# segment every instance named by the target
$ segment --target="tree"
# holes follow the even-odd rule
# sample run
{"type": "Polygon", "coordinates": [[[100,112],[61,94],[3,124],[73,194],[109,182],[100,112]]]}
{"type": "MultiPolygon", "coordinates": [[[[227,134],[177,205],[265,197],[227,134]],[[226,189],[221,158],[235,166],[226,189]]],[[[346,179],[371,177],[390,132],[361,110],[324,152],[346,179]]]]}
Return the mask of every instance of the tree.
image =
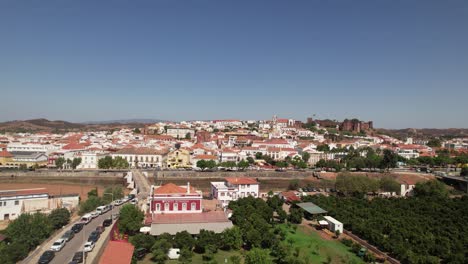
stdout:
{"type": "Polygon", "coordinates": [[[242,170],[244,170],[250,166],[248,165],[250,165],[248,161],[243,160],[239,162],[238,161],[237,167],[242,170]]]}
{"type": "Polygon", "coordinates": [[[71,161],[71,166],[74,171],[77,167],[78,166],[81,164],[82,160],[81,158],[73,158],[72,163],[71,161]]]}
{"type": "Polygon", "coordinates": [[[12,239],[13,243],[23,244],[27,246],[28,251],[34,248],[48,238],[52,232],[53,227],[49,220],[47,216],[41,213],[36,213],[32,215],[30,214],[22,214],[16,219],[9,224],[5,232],[8,237],[12,239]]]}
{"type": "Polygon", "coordinates": [[[189,139],[191,139],[191,135],[192,134],[188,133],[185,135],[185,139],[191,140],[189,139]]]}
{"type": "Polygon", "coordinates": [[[302,160],[307,163],[308,163],[309,159],[310,159],[310,155],[309,153],[304,151],[302,154],[302,160]]]}
{"type": "Polygon", "coordinates": [[[195,241],[191,234],[186,231],[181,231],[183,232],[178,232],[174,237],[173,243],[174,247],[179,248],[186,248],[190,250],[191,251],[195,243],[195,241]]]}
{"type": "Polygon", "coordinates": [[[381,168],[384,168],[388,170],[390,168],[394,168],[397,166],[398,156],[396,153],[391,150],[387,149],[384,149],[383,153],[383,157],[381,163],[381,168]]]}
{"type": "Polygon", "coordinates": [[[318,151],[326,152],[330,151],[330,147],[326,144],[322,144],[324,145],[318,145],[316,149],[318,151]]]}
{"type": "Polygon", "coordinates": [[[107,187],[104,191],[102,198],[102,202],[105,204],[108,204],[112,202],[112,199],[116,200],[124,197],[124,193],[122,187],[120,186],[114,186],[110,187],[107,187]]]}
{"type": "Polygon", "coordinates": [[[253,248],[253,249],[247,252],[245,256],[245,260],[244,263],[247,264],[272,264],[273,262],[267,250],[262,249],[258,248],[253,248]]]}
{"type": "Polygon", "coordinates": [[[388,177],[384,177],[379,180],[380,190],[387,192],[392,192],[399,193],[401,189],[401,187],[399,183],[394,179],[390,177],[386,176],[388,177]]]}
{"type": "Polygon", "coordinates": [[[186,264],[192,263],[192,258],[193,254],[191,250],[187,247],[183,247],[180,249],[180,253],[179,260],[178,258],[179,263],[186,264]]]}
{"type": "Polygon", "coordinates": [[[110,169],[113,165],[113,160],[111,156],[105,156],[105,157],[98,160],[98,167],[101,169],[110,169]]]}
{"type": "Polygon", "coordinates": [[[247,160],[249,164],[254,164],[255,162],[255,160],[251,157],[247,157],[247,160]]]}
{"type": "Polygon", "coordinates": [[[290,208],[290,213],[288,219],[288,221],[292,223],[299,224],[302,222],[303,214],[303,212],[301,208],[293,207],[290,208]]]}
{"type": "Polygon", "coordinates": [[[216,165],[217,165],[215,160],[209,160],[207,161],[206,162],[206,166],[208,169],[212,169],[216,167],[216,165]]]}
{"type": "Polygon", "coordinates": [[[139,231],[140,228],[144,219],[144,215],[142,211],[141,211],[135,206],[131,204],[126,204],[121,208],[120,213],[119,225],[119,229],[122,233],[133,234],[134,234],[139,231]]]}
{"type": "Polygon", "coordinates": [[[71,214],[70,213],[68,209],[64,208],[60,208],[58,209],[54,209],[48,216],[49,219],[54,229],[58,229],[61,228],[69,223],[71,214]]]}
{"type": "Polygon", "coordinates": [[[263,154],[261,152],[257,152],[255,153],[255,157],[258,161],[258,159],[262,159],[263,158],[263,154]]]}
{"type": "Polygon", "coordinates": [[[136,128],[132,131],[136,134],[140,134],[141,132],[142,131],[138,128],[136,128]]]}
{"type": "Polygon", "coordinates": [[[461,169],[460,176],[468,176],[468,167],[464,167],[461,169]]]}
{"type": "Polygon", "coordinates": [[[111,167],[118,169],[124,169],[129,168],[129,162],[122,157],[118,156],[114,158],[113,158],[111,163],[111,167]]]}
{"type": "Polygon", "coordinates": [[[236,226],[234,226],[234,227],[226,229],[221,233],[222,241],[223,245],[223,249],[227,250],[231,250],[232,249],[236,250],[240,249],[243,243],[241,230],[236,226]]]}
{"type": "Polygon", "coordinates": [[[62,169],[64,164],[65,164],[66,161],[65,160],[63,157],[60,157],[56,159],[55,164],[57,168],[62,169]]]}
{"type": "Polygon", "coordinates": [[[433,138],[429,140],[427,144],[428,147],[433,147],[431,148],[437,147],[437,148],[441,147],[442,143],[440,139],[434,138],[433,138]]]}
{"type": "Polygon", "coordinates": [[[197,239],[195,243],[195,252],[202,254],[206,251],[209,246],[213,246],[215,248],[212,248],[215,253],[218,248],[217,247],[219,243],[219,238],[217,234],[212,231],[201,229],[197,239]]]}
{"type": "Polygon", "coordinates": [[[196,166],[202,170],[206,170],[204,169],[208,166],[207,165],[205,160],[198,160],[196,164],[196,166]]]}
{"type": "Polygon", "coordinates": [[[416,185],[414,191],[414,195],[417,197],[447,197],[449,193],[447,189],[445,184],[437,180],[431,180],[421,183],[416,183],[416,185]]]}
{"type": "Polygon", "coordinates": [[[156,241],[154,236],[149,235],[139,233],[141,234],[136,234],[135,236],[131,236],[129,240],[131,244],[135,245],[135,249],[144,248],[148,250],[150,250],[156,241]]]}
{"type": "Polygon", "coordinates": [[[338,174],[336,181],[336,189],[346,195],[352,195],[357,197],[361,197],[369,192],[376,192],[379,188],[379,181],[367,177],[367,176],[347,174],[338,174]]]}
{"type": "Polygon", "coordinates": [[[168,254],[168,249],[166,252],[163,248],[153,247],[152,254],[153,255],[152,260],[156,263],[160,264],[164,264],[168,259],[167,252],[168,254]]]}
{"type": "Polygon", "coordinates": [[[79,215],[83,215],[96,209],[97,207],[102,205],[103,203],[101,198],[97,196],[92,195],[92,196],[89,195],[92,191],[88,192],[88,199],[80,204],[80,208],[78,213],[79,215]]]}

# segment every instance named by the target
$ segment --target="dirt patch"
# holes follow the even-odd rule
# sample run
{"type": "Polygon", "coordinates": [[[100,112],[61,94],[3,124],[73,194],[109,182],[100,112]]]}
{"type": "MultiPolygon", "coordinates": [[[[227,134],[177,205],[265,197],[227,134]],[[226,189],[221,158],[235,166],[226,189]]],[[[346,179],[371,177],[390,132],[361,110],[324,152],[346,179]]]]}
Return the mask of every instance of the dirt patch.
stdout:
{"type": "Polygon", "coordinates": [[[101,195],[105,188],[101,186],[91,185],[82,185],[60,184],[54,184],[32,183],[0,183],[0,190],[15,190],[19,189],[42,188],[46,188],[49,192],[50,195],[71,194],[79,194],[82,200],[82,201],[87,199],[87,193],[94,188],[98,188],[98,193],[101,195]]]}

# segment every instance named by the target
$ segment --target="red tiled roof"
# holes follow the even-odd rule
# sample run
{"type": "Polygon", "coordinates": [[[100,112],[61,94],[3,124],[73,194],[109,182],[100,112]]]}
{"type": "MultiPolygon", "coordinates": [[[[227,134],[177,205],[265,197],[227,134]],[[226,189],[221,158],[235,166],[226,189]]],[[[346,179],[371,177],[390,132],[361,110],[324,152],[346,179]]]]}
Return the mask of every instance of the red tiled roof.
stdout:
{"type": "Polygon", "coordinates": [[[224,179],[230,183],[235,185],[242,184],[258,184],[258,183],[255,179],[251,178],[243,177],[229,177],[224,179]]]}
{"type": "Polygon", "coordinates": [[[288,192],[283,192],[281,193],[283,197],[285,197],[287,201],[291,201],[289,202],[296,201],[300,201],[301,199],[296,195],[294,191],[286,191],[288,192]]]}
{"type": "Polygon", "coordinates": [[[134,250],[134,246],[128,242],[122,241],[109,241],[99,262],[99,264],[129,264],[131,263],[134,250]]]}
{"type": "MultiPolygon", "coordinates": [[[[154,191],[154,194],[183,194],[187,193],[187,187],[178,186],[172,183],[168,183],[164,185],[163,185],[158,188],[157,187],[154,191]]],[[[190,192],[192,193],[196,193],[196,189],[191,186],[190,187],[190,192]]]]}
{"type": "Polygon", "coordinates": [[[67,150],[76,150],[85,149],[86,146],[83,144],[81,144],[73,142],[68,144],[63,147],[62,148],[62,149],[67,150]]]}
{"type": "Polygon", "coordinates": [[[166,214],[155,214],[152,220],[152,223],[165,224],[169,223],[173,224],[194,223],[200,223],[223,222],[227,222],[229,221],[224,211],[208,211],[210,212],[194,213],[188,213],[166,214]]]}
{"type": "Polygon", "coordinates": [[[195,154],[194,159],[203,160],[216,160],[217,158],[216,156],[212,155],[196,155],[195,154]]]}
{"type": "Polygon", "coordinates": [[[3,149],[0,153],[0,157],[6,158],[10,158],[14,156],[13,155],[5,149],[3,149]]]}

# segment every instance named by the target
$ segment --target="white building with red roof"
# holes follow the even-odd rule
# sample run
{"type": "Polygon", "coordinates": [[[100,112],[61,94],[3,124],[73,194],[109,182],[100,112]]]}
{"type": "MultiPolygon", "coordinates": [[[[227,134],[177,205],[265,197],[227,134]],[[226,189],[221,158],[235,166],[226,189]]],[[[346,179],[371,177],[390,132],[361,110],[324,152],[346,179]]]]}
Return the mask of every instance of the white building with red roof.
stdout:
{"type": "Polygon", "coordinates": [[[243,198],[249,196],[255,197],[259,197],[259,183],[255,179],[246,177],[231,177],[227,178],[226,177],[224,182],[211,182],[211,195],[213,198],[218,200],[222,207],[227,207],[230,201],[234,201],[240,198],[243,198]]]}
{"type": "Polygon", "coordinates": [[[165,214],[188,213],[202,213],[202,192],[191,187],[189,183],[185,186],[178,186],[172,183],[168,183],[161,186],[152,186],[152,193],[149,198],[150,202],[150,214],[165,214]]]}
{"type": "Polygon", "coordinates": [[[224,229],[232,227],[232,222],[228,219],[227,214],[224,210],[214,211],[204,210],[202,203],[202,192],[191,187],[189,183],[185,186],[179,186],[172,183],[168,183],[161,186],[151,186],[151,192],[149,197],[150,207],[145,223],[151,226],[150,231],[150,235],[160,235],[163,233],[168,233],[174,235],[178,232],[186,231],[192,234],[198,234],[202,228],[217,233],[221,233],[224,229]]]}

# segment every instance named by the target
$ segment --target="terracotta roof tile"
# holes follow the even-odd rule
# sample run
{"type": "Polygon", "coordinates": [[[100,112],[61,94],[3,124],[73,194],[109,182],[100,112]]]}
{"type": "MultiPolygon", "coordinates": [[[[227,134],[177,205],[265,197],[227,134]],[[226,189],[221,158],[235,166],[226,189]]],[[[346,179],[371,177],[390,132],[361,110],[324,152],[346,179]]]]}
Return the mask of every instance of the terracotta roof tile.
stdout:
{"type": "Polygon", "coordinates": [[[255,179],[251,178],[243,177],[229,177],[224,179],[230,183],[235,185],[242,184],[258,184],[258,183],[255,179]]]}
{"type": "MultiPolygon", "coordinates": [[[[187,188],[186,187],[178,186],[172,183],[168,183],[159,187],[154,190],[154,194],[184,194],[187,192],[187,188]]],[[[192,193],[196,193],[196,189],[191,186],[190,188],[190,192],[192,193]]]]}

